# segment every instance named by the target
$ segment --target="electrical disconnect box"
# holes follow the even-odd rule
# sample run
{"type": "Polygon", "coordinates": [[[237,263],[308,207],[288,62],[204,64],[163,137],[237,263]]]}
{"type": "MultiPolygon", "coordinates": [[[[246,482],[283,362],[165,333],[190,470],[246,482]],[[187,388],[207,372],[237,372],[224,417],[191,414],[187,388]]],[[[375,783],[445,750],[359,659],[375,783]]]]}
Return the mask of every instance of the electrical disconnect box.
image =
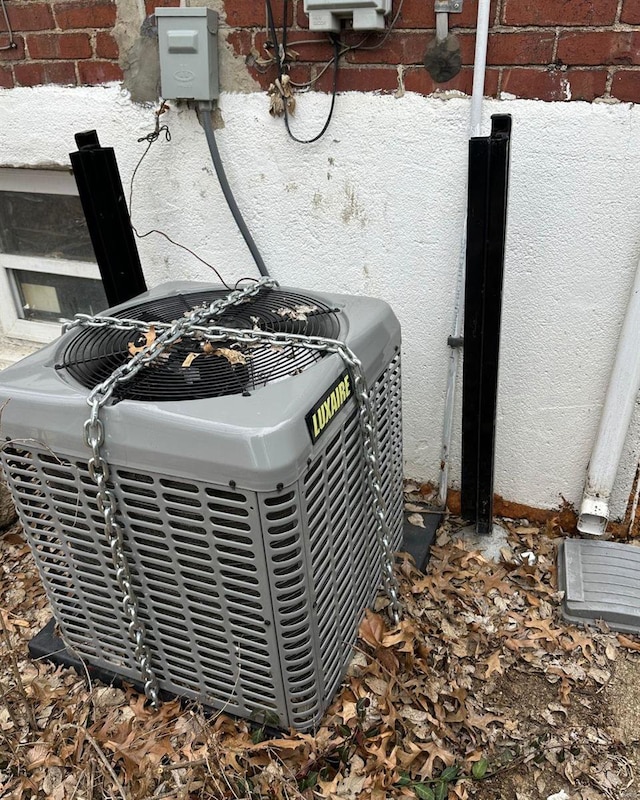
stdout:
{"type": "Polygon", "coordinates": [[[217,43],[218,13],[210,9],[201,7],[163,8],[155,9],[158,28],[161,80],[161,94],[164,99],[184,99],[200,101],[211,101],[219,98],[218,50],[217,43]]]}
{"type": "Polygon", "coordinates": [[[304,0],[304,10],[309,16],[309,30],[336,32],[340,30],[341,19],[352,18],[354,30],[379,30],[385,28],[385,17],[391,10],[392,0],[304,0]]]}

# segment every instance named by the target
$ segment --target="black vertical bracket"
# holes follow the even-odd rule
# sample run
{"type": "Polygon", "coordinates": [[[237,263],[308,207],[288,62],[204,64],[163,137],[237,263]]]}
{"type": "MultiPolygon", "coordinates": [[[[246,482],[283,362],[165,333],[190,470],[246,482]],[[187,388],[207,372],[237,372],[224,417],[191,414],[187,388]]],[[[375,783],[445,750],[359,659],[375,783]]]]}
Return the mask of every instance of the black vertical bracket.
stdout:
{"type": "Polygon", "coordinates": [[[473,137],[469,144],[469,165],[465,291],[462,426],[461,511],[463,518],[476,525],[476,533],[491,533],[493,525],[493,496],[498,375],[506,229],[511,128],[511,115],[493,115],[490,137],[473,137]]]}
{"type": "Polygon", "coordinates": [[[104,148],[100,146],[97,134],[94,130],[75,134],[75,139],[78,151],[70,154],[73,171],[108,303],[112,306],[126,301],[145,291],[146,285],[132,229],[125,196],[113,148],[104,148]]]}

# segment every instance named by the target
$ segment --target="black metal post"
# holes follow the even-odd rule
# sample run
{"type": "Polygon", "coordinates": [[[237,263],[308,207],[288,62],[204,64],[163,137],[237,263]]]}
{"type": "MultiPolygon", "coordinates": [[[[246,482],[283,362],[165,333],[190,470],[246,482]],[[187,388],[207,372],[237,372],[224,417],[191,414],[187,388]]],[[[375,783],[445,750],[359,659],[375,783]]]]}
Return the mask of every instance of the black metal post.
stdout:
{"type": "Polygon", "coordinates": [[[147,290],[136,244],[134,238],[123,188],[113,148],[104,148],[100,146],[96,131],[86,131],[74,135],[79,151],[69,154],[79,194],[108,302],[110,306],[124,302],[147,290]]]}
{"type": "Polygon", "coordinates": [[[490,137],[471,138],[469,148],[469,164],[465,302],[462,425],[461,511],[464,518],[474,523],[478,533],[491,533],[493,522],[493,496],[499,353],[507,210],[511,123],[511,115],[494,115],[492,119],[492,128],[490,137]]]}

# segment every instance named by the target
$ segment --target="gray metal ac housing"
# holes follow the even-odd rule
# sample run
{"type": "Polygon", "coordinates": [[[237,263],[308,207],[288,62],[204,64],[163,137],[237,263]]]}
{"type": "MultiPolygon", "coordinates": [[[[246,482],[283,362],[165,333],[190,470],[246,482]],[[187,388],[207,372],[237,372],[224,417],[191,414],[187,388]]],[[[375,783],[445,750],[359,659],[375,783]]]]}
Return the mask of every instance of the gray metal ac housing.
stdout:
{"type": "MultiPolygon", "coordinates": [[[[375,597],[381,578],[380,556],[365,474],[355,400],[351,399],[336,413],[314,445],[304,417],[346,369],[340,356],[333,353],[296,374],[241,395],[192,400],[144,402],[125,400],[104,407],[105,447],[148,642],[160,688],[242,716],[278,718],[280,724],[307,731],[318,723],[342,678],[363,612],[375,597]]],[[[122,614],[119,591],[87,467],[88,452],[82,437],[89,392],[58,365],[72,331],[47,347],[0,373],[0,405],[7,401],[2,415],[3,465],[57,622],[67,645],[87,662],[135,681],[139,676],[122,614]]],[[[362,361],[376,411],[384,495],[395,550],[402,541],[402,451],[399,323],[388,306],[376,299],[304,292],[339,310],[340,336],[362,361]]],[[[124,312],[133,303],[203,290],[203,284],[177,283],[161,286],[109,313],[124,312]]]]}

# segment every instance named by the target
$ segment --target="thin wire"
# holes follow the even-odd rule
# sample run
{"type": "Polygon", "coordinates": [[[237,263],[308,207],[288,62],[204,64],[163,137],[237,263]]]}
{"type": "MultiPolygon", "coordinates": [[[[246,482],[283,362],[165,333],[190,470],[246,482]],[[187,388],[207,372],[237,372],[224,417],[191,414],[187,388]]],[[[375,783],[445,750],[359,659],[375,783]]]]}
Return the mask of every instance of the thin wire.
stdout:
{"type": "Polygon", "coordinates": [[[148,134],[139,138],[138,141],[140,143],[144,141],[151,143],[155,142],[159,137],[162,132],[164,132],[166,141],[171,141],[171,134],[168,125],[160,125],[160,116],[169,110],[169,108],[165,102],[161,98],[159,107],[155,113],[155,117],[156,117],[154,130],[148,134]]]}
{"type": "Polygon", "coordinates": [[[150,230],[143,234],[139,233],[133,222],[132,216],[133,212],[133,194],[134,182],[139,169],[153,144],[159,137],[160,133],[164,131],[166,140],[170,142],[171,136],[167,125],[159,126],[159,120],[160,114],[163,113],[164,103],[162,103],[156,114],[156,129],[148,135],[138,139],[139,142],[147,141],[147,146],[142,154],[135,167],[130,179],[128,204],[129,208],[129,216],[131,227],[136,237],[140,239],[144,239],[154,233],[160,235],[173,245],[187,252],[194,258],[212,270],[217,276],[222,284],[229,290],[231,289],[218,270],[212,265],[188,247],[174,240],[164,232],[155,228],[150,230]]]}
{"type": "Polygon", "coordinates": [[[386,42],[393,31],[397,22],[400,17],[404,3],[404,0],[400,0],[397,11],[390,25],[382,39],[374,45],[364,47],[363,44],[371,34],[367,34],[363,39],[360,44],[353,46],[354,50],[362,49],[363,50],[374,50],[382,46],[386,42]]]}
{"type": "MultiPolygon", "coordinates": [[[[313,85],[322,77],[335,61],[335,55],[323,67],[320,72],[315,75],[310,81],[303,83],[299,83],[295,82],[290,79],[290,83],[297,88],[303,89],[305,88],[309,88],[313,85]]],[[[343,44],[343,48],[340,52],[339,57],[350,51],[351,48],[343,44]]]]}
{"type": "MultiPolygon", "coordinates": [[[[317,39],[310,39],[298,40],[296,39],[292,46],[292,52],[295,52],[295,47],[299,45],[306,44],[321,44],[326,42],[328,40],[325,38],[319,38],[321,39],[315,38],[317,39]]],[[[274,59],[270,58],[270,63],[272,63],[274,59]]]]}
{"type": "Polygon", "coordinates": [[[18,46],[14,38],[14,34],[10,23],[8,14],[6,6],[4,0],[0,0],[0,4],[2,8],[3,13],[7,28],[6,32],[9,37],[9,42],[7,45],[0,47],[0,51],[4,51],[14,49],[18,46]]]}
{"type": "Polygon", "coordinates": [[[259,279],[252,277],[243,277],[238,280],[234,286],[234,290],[236,290],[240,284],[246,281],[250,281],[253,282],[258,283],[259,279]]]}
{"type": "MultiPolygon", "coordinates": [[[[253,57],[251,64],[252,68],[262,74],[266,74],[269,68],[275,64],[276,60],[269,52],[272,47],[270,40],[266,40],[263,45],[263,49],[269,54],[267,58],[253,57]]],[[[290,61],[285,60],[285,54],[288,59],[290,53],[294,54],[293,62],[297,61],[298,51],[294,48],[299,45],[310,44],[323,44],[330,40],[326,38],[319,39],[314,39],[296,40],[293,47],[288,47],[286,52],[281,48],[283,57],[282,62],[283,69],[290,69],[290,61]]],[[[333,57],[327,64],[333,63],[333,57]]],[[[350,48],[345,46],[345,53],[350,48]]],[[[298,85],[292,81],[292,85],[298,85]]]]}

